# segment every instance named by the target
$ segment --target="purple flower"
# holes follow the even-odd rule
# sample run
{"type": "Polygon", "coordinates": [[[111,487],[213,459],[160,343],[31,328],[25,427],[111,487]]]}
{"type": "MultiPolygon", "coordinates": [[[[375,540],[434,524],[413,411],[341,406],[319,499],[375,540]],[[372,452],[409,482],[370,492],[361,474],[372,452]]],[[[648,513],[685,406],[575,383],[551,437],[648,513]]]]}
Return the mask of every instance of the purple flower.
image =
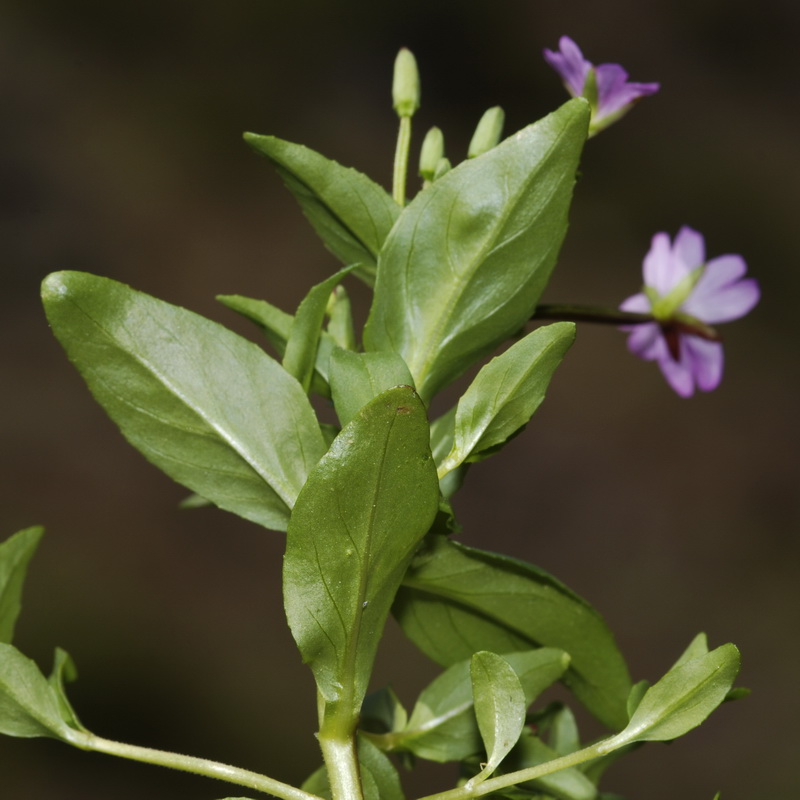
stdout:
{"type": "Polygon", "coordinates": [[[592,106],[592,115],[589,131],[590,136],[595,134],[623,116],[639,98],[657,92],[661,86],[657,83],[629,83],[627,73],[619,64],[604,64],[597,66],[586,60],[578,46],[568,36],[562,36],[559,42],[560,52],[555,52],[545,49],[544,58],[560,75],[568,91],[574,96],[585,96],[592,106]]]}
{"type": "Polygon", "coordinates": [[[723,365],[723,348],[712,325],[730,321],[746,315],[759,301],[760,293],[756,280],[741,277],[746,273],[746,263],[740,255],[724,255],[706,262],[704,237],[699,233],[685,226],[679,230],[672,245],[667,233],[658,233],[653,237],[650,250],[643,261],[644,288],[642,292],[630,297],[621,304],[621,310],[652,315],[654,321],[624,328],[629,333],[628,348],[643,359],[657,361],[668,383],[682,397],[691,397],[696,387],[704,392],[715,389],[721,381],[723,365]]]}

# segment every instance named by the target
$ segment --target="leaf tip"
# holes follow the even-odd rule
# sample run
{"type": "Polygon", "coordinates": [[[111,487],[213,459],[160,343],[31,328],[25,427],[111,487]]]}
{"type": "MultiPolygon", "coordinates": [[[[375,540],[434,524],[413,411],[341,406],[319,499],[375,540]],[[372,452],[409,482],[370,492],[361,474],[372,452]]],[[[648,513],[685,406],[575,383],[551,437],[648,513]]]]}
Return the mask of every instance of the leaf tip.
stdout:
{"type": "Polygon", "coordinates": [[[67,280],[70,273],[66,271],[62,271],[48,274],[43,281],[41,287],[41,293],[43,301],[56,300],[62,298],[67,295],[68,291],[67,280]]]}

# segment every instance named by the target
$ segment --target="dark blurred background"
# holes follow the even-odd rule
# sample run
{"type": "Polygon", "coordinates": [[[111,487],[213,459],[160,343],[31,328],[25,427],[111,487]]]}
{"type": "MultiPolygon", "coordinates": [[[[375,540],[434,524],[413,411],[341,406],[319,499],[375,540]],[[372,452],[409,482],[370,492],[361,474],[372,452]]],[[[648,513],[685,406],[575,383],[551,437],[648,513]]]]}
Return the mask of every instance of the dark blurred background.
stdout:
{"type": "MultiPolygon", "coordinates": [[[[655,367],[629,356],[617,330],[584,327],[530,428],[496,458],[474,468],[456,505],[467,543],[508,552],[550,570],[596,605],[614,629],[635,678],[658,678],[700,629],[714,645],[734,640],[745,654],[741,683],[754,689],[750,699],[721,709],[705,726],[672,745],[650,745],[609,772],[606,786],[633,800],[685,798],[796,798],[799,632],[797,510],[797,189],[800,177],[797,47],[800,5],[790,0],[660,0],[648,1],[408,0],[404,3],[240,0],[4,0],[0,7],[0,151],[2,536],[37,522],[49,530],[31,571],[16,643],[48,670],[56,643],[74,655],[81,675],[70,693],[86,725],[103,736],[215,758],[298,783],[318,765],[312,683],[284,626],[279,581],[283,537],[215,510],[178,511],[184,493],[128,446],[92,399],[47,328],[38,300],[38,283],[49,271],[78,268],[114,278],[254,335],[213,297],[229,292],[265,298],[292,312],[307,288],[336,268],[270,167],[241,143],[242,130],[270,133],[304,143],[389,185],[395,130],[389,92],[394,53],[404,44],[415,51],[422,72],[423,107],[415,121],[415,149],[430,124],[444,128],[449,155],[458,161],[484,108],[501,103],[510,133],[558,106],[566,94],[540,53],[569,33],[594,62],[620,61],[637,81],[661,81],[663,90],[588,145],[561,262],[545,299],[614,305],[639,289],[641,261],[653,233],[689,224],[706,234],[709,255],[742,252],[764,292],[754,314],[725,328],[727,371],[720,390],[685,402],[672,394],[655,367]]],[[[0,797],[61,800],[217,798],[242,792],[201,779],[76,751],[56,742],[4,739],[0,741],[0,797]]],[[[391,681],[407,704],[436,671],[391,624],[375,682],[391,681]]],[[[446,766],[409,780],[410,796],[446,787],[454,778],[446,766]]],[[[363,319],[367,295],[351,283],[363,319]]]]}

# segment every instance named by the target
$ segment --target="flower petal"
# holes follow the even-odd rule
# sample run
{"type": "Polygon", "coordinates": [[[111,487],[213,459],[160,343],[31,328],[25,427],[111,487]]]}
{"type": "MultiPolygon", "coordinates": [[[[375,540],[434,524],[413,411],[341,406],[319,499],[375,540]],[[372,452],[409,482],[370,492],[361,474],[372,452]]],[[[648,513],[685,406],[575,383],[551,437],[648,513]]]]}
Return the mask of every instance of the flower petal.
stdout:
{"type": "Polygon", "coordinates": [[[620,310],[636,313],[649,313],[651,309],[651,305],[650,301],[644,293],[639,293],[628,298],[619,305],[620,310]]]}
{"type": "Polygon", "coordinates": [[[710,324],[714,324],[734,320],[748,313],[757,303],[760,297],[760,290],[756,281],[752,279],[738,280],[746,271],[746,264],[739,255],[724,255],[709,262],[690,296],[683,305],[681,310],[710,324]]]}
{"type": "Polygon", "coordinates": [[[692,271],[705,264],[705,247],[704,238],[701,234],[687,226],[683,226],[678,232],[674,240],[673,251],[675,257],[685,268],[687,273],[692,271]]]}
{"type": "Polygon", "coordinates": [[[695,293],[707,290],[714,291],[720,287],[732,283],[745,275],[747,267],[744,260],[740,255],[728,254],[709,260],[701,277],[696,284],[695,293]]]}
{"type": "Polygon", "coordinates": [[[740,318],[753,309],[760,299],[760,291],[758,283],[753,279],[744,279],[734,284],[720,289],[714,294],[699,298],[690,296],[684,304],[684,308],[687,313],[709,324],[715,324],[727,322],[740,318]]]}
{"type": "Polygon", "coordinates": [[[632,327],[627,344],[628,348],[632,353],[645,360],[656,360],[667,354],[667,348],[659,326],[653,322],[632,327]]]}
{"type": "Polygon", "coordinates": [[[628,104],[633,98],[629,96],[626,83],[628,74],[619,64],[604,64],[596,67],[595,72],[597,85],[598,105],[598,119],[611,114],[628,104]]]}
{"type": "Polygon", "coordinates": [[[716,389],[719,385],[722,378],[724,357],[722,345],[718,342],[709,341],[693,336],[684,336],[683,341],[683,348],[690,366],[690,370],[699,389],[706,392],[716,389]]]}
{"type": "Polygon", "coordinates": [[[668,355],[659,359],[658,363],[662,373],[673,390],[679,395],[686,398],[691,397],[694,392],[694,382],[691,370],[684,357],[678,363],[668,355]]]}
{"type": "Polygon", "coordinates": [[[598,109],[596,122],[629,106],[642,97],[657,92],[661,85],[657,83],[636,83],[628,82],[628,73],[619,64],[603,64],[595,68],[598,98],[598,109]]]}
{"type": "Polygon", "coordinates": [[[566,36],[562,36],[559,41],[560,52],[556,52],[545,49],[543,53],[545,59],[559,74],[570,92],[574,97],[582,94],[587,74],[591,68],[591,63],[584,58],[581,51],[575,42],[566,36]]]}
{"type": "Polygon", "coordinates": [[[662,232],[654,235],[651,242],[651,247],[643,261],[643,273],[646,286],[653,288],[660,295],[666,295],[683,276],[682,272],[676,273],[668,234],[662,232]]]}

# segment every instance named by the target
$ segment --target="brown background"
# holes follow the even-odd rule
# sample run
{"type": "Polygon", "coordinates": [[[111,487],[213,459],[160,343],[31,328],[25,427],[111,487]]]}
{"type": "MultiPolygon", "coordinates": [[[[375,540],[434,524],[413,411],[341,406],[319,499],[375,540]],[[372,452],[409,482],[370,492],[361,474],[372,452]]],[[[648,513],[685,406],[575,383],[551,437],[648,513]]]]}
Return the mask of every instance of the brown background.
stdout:
{"type": "MultiPolygon", "coordinates": [[[[423,108],[415,123],[417,138],[432,123],[444,128],[450,155],[458,159],[481,112],[497,102],[506,108],[510,133],[562,103],[564,91],[539,54],[568,32],[594,61],[620,61],[637,81],[661,80],[662,92],[589,144],[560,266],[546,300],[613,304],[639,289],[641,259],[654,232],[691,224],[707,236],[709,255],[740,251],[763,286],[764,300],[750,317],[725,329],[728,360],[721,390],[686,402],[671,394],[655,367],[628,356],[618,331],[585,327],[528,431],[495,459],[474,469],[457,505],[466,542],[512,553],[547,568],[597,605],[616,632],[635,677],[657,678],[699,629],[715,644],[733,640],[744,652],[742,683],[754,689],[751,699],[721,710],[707,725],[672,746],[652,745],[614,769],[606,785],[633,800],[737,798],[797,798],[798,635],[797,450],[797,188],[800,178],[797,47],[800,7],[796,3],[683,0],[581,2],[527,1],[273,2],[250,0],[5,0],[0,7],[0,186],[2,535],[36,522],[47,525],[48,534],[31,572],[17,643],[46,667],[56,643],[73,653],[82,675],[71,693],[86,724],[101,735],[231,761],[295,783],[317,766],[311,679],[299,662],[281,615],[279,580],[282,537],[214,510],[177,511],[183,492],[129,448],[93,401],[48,331],[37,301],[39,280],[52,269],[73,268],[105,274],[252,334],[212,298],[219,292],[265,297],[291,312],[307,287],[335,268],[274,174],[239,139],[247,129],[301,141],[388,184],[395,125],[387,97],[394,54],[402,44],[416,51],[423,77],[423,108]]],[[[215,798],[240,792],[207,781],[71,750],[58,742],[0,740],[0,798],[97,800],[215,798]]],[[[392,627],[377,672],[408,702],[435,671],[392,627]]],[[[411,784],[410,796],[447,786],[452,774],[444,767],[411,784]]]]}

